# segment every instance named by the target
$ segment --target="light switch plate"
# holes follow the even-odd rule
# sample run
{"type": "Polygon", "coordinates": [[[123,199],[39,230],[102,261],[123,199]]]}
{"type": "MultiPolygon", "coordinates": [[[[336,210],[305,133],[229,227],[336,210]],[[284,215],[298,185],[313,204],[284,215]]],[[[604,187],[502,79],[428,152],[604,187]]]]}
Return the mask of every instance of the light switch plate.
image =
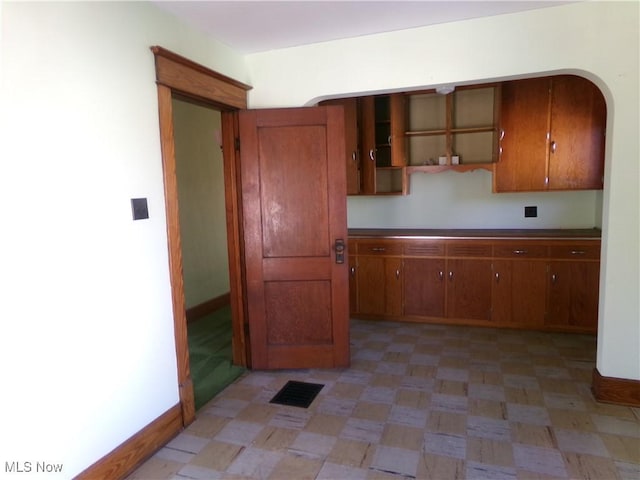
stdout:
{"type": "Polygon", "coordinates": [[[146,198],[133,198],[131,200],[133,220],[149,219],[148,207],[146,198]]]}

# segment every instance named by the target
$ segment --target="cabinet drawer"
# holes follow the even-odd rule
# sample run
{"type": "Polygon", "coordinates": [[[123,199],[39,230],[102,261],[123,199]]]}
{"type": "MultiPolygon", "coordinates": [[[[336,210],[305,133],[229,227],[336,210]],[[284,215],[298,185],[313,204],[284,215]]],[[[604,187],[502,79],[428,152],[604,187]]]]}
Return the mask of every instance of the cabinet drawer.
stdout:
{"type": "Polygon", "coordinates": [[[569,243],[561,245],[554,245],[550,246],[550,257],[558,259],[572,259],[576,260],[585,259],[600,259],[600,242],[594,242],[592,243],[569,243]]]}
{"type": "Polygon", "coordinates": [[[494,244],[493,251],[493,256],[497,258],[544,258],[548,256],[548,246],[544,244],[525,242],[510,242],[508,243],[500,243],[494,244]]]}
{"type": "Polygon", "coordinates": [[[459,241],[448,243],[446,248],[447,256],[454,257],[492,257],[492,243],[481,243],[477,241],[459,241]]]}
{"type": "Polygon", "coordinates": [[[403,251],[404,255],[411,256],[444,256],[445,252],[445,245],[443,241],[425,240],[417,240],[413,241],[405,241],[403,251]]]}
{"type": "Polygon", "coordinates": [[[402,247],[401,243],[397,241],[371,240],[358,240],[358,255],[398,255],[402,254],[402,247]]]}

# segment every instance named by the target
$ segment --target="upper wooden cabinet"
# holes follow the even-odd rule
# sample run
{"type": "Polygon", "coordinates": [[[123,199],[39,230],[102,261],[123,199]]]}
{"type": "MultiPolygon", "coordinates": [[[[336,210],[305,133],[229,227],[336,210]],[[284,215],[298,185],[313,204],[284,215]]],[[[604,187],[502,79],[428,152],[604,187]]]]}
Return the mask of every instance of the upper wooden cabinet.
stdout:
{"type": "Polygon", "coordinates": [[[461,86],[445,95],[429,90],[327,100],[322,105],[342,105],[345,112],[346,143],[345,152],[349,195],[404,195],[408,193],[408,175],[418,172],[434,173],[446,170],[466,171],[481,168],[493,172],[493,192],[603,189],[606,112],[605,100],[599,89],[589,80],[574,75],[561,75],[496,83],[461,86]]]}
{"type": "Polygon", "coordinates": [[[406,163],[404,149],[404,98],[402,94],[392,94],[390,95],[367,96],[360,99],[360,123],[361,147],[363,152],[362,167],[362,194],[407,194],[407,185],[404,167],[406,163]]]}
{"type": "Polygon", "coordinates": [[[343,107],[345,115],[345,157],[347,173],[347,195],[356,195],[360,193],[361,175],[361,154],[359,146],[358,107],[358,99],[354,97],[350,98],[334,99],[321,103],[324,105],[338,105],[343,107]]]}
{"type": "Polygon", "coordinates": [[[430,91],[406,94],[406,103],[407,129],[405,133],[406,138],[407,164],[411,167],[409,171],[439,171],[442,167],[462,170],[481,167],[490,168],[497,158],[498,122],[498,110],[500,94],[500,86],[496,84],[461,87],[445,95],[430,91]]]}
{"type": "Polygon", "coordinates": [[[578,76],[562,75],[558,76],[503,82],[501,98],[499,161],[494,165],[494,192],[561,190],[603,189],[606,106],[602,93],[592,82],[578,76]]]}

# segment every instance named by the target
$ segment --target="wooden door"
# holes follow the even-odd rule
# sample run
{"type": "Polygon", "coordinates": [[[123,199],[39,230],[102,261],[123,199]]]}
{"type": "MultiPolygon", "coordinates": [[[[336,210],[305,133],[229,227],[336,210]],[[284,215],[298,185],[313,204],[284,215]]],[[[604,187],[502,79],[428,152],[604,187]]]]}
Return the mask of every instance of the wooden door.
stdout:
{"type": "Polygon", "coordinates": [[[546,171],[549,119],[550,78],[549,77],[505,82],[502,87],[501,100],[501,124],[499,158],[494,167],[494,188],[495,192],[534,191],[546,190],[546,171]]]}
{"type": "Polygon", "coordinates": [[[339,107],[317,107],[311,108],[243,111],[239,112],[241,195],[243,225],[246,293],[251,355],[251,367],[255,369],[344,367],[349,365],[348,274],[346,207],[346,175],[344,165],[344,114],[339,107]],[[341,240],[345,243],[343,264],[338,257],[336,243],[341,240]]]}
{"type": "Polygon", "coordinates": [[[412,316],[445,317],[444,303],[445,295],[444,273],[445,267],[445,260],[440,258],[436,259],[428,258],[405,258],[403,264],[404,286],[404,315],[412,316]]]}
{"type": "Polygon", "coordinates": [[[581,77],[569,75],[553,76],[552,81],[549,169],[549,180],[548,189],[553,190],[578,189],[603,189],[606,110],[604,97],[598,88],[590,81],[581,77]]]}

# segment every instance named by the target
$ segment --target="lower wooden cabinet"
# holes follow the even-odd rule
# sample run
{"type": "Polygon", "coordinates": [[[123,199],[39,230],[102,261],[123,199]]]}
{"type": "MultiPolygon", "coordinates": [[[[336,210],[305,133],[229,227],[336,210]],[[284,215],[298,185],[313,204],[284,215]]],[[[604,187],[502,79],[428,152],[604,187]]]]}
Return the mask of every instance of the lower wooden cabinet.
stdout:
{"type": "Polygon", "coordinates": [[[598,315],[599,269],[599,263],[582,261],[570,261],[566,262],[552,261],[549,266],[548,287],[548,311],[545,324],[549,326],[576,329],[597,329],[598,315]]]}
{"type": "Polygon", "coordinates": [[[493,272],[492,297],[492,320],[499,324],[503,324],[538,328],[544,325],[546,310],[546,297],[548,262],[548,246],[545,242],[529,241],[514,241],[504,240],[494,242],[492,268],[493,272]]]}
{"type": "Polygon", "coordinates": [[[491,296],[487,294],[491,289],[491,261],[487,259],[447,259],[447,317],[458,319],[481,320],[491,321],[491,296]]]}
{"type": "Polygon", "coordinates": [[[449,239],[425,240],[387,239],[383,242],[367,239],[350,241],[350,289],[351,313],[356,316],[426,322],[495,326],[589,333],[597,332],[600,240],[596,239],[580,241],[546,240],[467,240],[449,239]]]}
{"type": "Polygon", "coordinates": [[[404,309],[403,314],[409,316],[445,317],[445,258],[404,258],[403,265],[404,288],[403,295],[404,309]]]}

